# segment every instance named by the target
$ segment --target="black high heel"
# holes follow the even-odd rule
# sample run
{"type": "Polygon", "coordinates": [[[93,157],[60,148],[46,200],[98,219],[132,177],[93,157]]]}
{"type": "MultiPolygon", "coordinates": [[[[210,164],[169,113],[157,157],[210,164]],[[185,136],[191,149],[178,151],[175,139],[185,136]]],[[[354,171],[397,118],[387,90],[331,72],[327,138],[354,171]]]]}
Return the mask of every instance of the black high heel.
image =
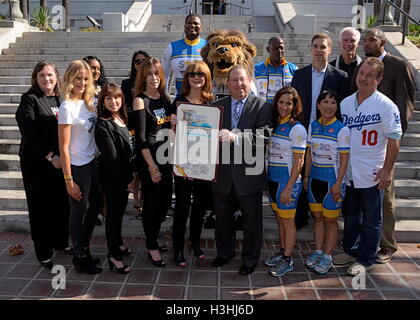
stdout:
{"type": "Polygon", "coordinates": [[[132,254],[132,250],[129,248],[127,247],[123,250],[119,248],[119,251],[122,256],[128,256],[132,254]]]}
{"type": "Polygon", "coordinates": [[[158,249],[160,253],[163,253],[168,251],[169,250],[167,246],[165,245],[161,245],[163,246],[159,246],[158,249]]]}
{"type": "Polygon", "coordinates": [[[187,263],[185,258],[184,255],[183,251],[174,251],[173,249],[173,258],[176,264],[181,267],[187,267],[187,263]]]}
{"type": "Polygon", "coordinates": [[[112,257],[113,256],[108,256],[107,259],[108,259],[108,263],[110,270],[115,270],[117,273],[122,274],[127,274],[131,272],[131,268],[126,265],[123,260],[118,260],[112,257]],[[111,259],[111,258],[123,263],[123,266],[119,268],[116,265],[111,259]]]}
{"type": "Polygon", "coordinates": [[[93,257],[90,252],[90,249],[89,248],[85,248],[84,251],[86,256],[89,261],[91,261],[91,263],[95,265],[100,263],[100,259],[98,258],[93,258],[93,257]]]}
{"type": "Polygon", "coordinates": [[[97,274],[102,272],[102,269],[94,265],[91,260],[89,260],[86,256],[84,257],[80,257],[74,256],[72,260],[73,265],[78,273],[97,274]]]}
{"type": "Polygon", "coordinates": [[[194,254],[198,259],[203,260],[207,257],[205,256],[204,252],[201,249],[198,243],[196,244],[191,244],[191,247],[194,253],[194,254]]]}
{"type": "Polygon", "coordinates": [[[149,251],[147,249],[146,253],[147,252],[148,257],[151,261],[154,266],[159,267],[163,267],[167,264],[166,263],[163,259],[157,260],[157,261],[153,259],[149,251]]]}

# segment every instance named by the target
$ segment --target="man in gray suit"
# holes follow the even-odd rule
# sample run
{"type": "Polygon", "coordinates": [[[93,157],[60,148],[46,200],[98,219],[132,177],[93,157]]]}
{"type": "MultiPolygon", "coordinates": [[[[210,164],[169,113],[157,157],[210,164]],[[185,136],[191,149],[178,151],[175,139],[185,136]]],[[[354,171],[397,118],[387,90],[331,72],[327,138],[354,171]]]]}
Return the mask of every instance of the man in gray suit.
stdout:
{"type": "Polygon", "coordinates": [[[271,119],[271,105],[263,100],[250,94],[251,74],[242,66],[238,65],[229,72],[227,84],[230,95],[212,103],[224,107],[222,125],[219,135],[220,142],[220,152],[217,182],[213,183],[214,208],[216,216],[215,238],[217,251],[217,255],[211,266],[219,267],[225,264],[235,256],[235,250],[236,234],[234,220],[234,214],[237,204],[242,213],[244,235],[242,255],[242,265],[239,271],[240,275],[247,275],[253,272],[260,256],[262,240],[262,191],[266,186],[264,151],[265,145],[269,137],[269,127],[271,119]]]}

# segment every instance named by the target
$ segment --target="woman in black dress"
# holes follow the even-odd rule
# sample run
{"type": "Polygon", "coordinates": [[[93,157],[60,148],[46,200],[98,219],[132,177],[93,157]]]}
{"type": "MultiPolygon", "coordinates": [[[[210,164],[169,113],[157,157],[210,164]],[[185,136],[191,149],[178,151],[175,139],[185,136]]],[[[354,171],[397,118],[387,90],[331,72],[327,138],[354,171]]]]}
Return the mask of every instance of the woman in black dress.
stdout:
{"type": "Polygon", "coordinates": [[[66,253],[73,254],[72,248],[68,246],[69,230],[69,206],[66,189],[61,168],[58,141],[58,127],[57,116],[60,104],[59,99],[60,90],[58,82],[58,70],[52,62],[46,61],[39,61],[33,69],[31,80],[32,85],[28,92],[24,93],[16,113],[16,119],[22,136],[19,153],[23,180],[28,206],[31,234],[36,255],[42,266],[52,268],[53,249],[62,250],[66,253]]]}
{"type": "MultiPolygon", "coordinates": [[[[173,257],[175,261],[179,266],[183,267],[187,266],[183,251],[184,247],[184,240],[187,220],[190,215],[189,228],[190,226],[189,239],[194,255],[200,259],[205,259],[205,256],[199,245],[203,223],[204,214],[207,207],[205,204],[212,201],[212,192],[210,182],[196,180],[175,176],[174,179],[176,200],[173,224],[173,257]],[[194,197],[191,202],[191,195],[194,197]]],[[[173,101],[171,109],[172,119],[172,123],[176,124],[176,109],[179,102],[184,102],[194,104],[209,104],[213,99],[211,73],[206,63],[202,61],[195,61],[188,66],[184,74],[181,95],[173,101]]]]}
{"type": "MultiPolygon", "coordinates": [[[[147,52],[140,50],[135,51],[132,57],[130,77],[128,79],[122,80],[121,84],[121,88],[124,95],[125,105],[128,112],[128,126],[129,130],[135,130],[135,124],[132,122],[134,121],[132,113],[133,109],[133,98],[134,86],[137,73],[139,71],[141,63],[147,58],[149,58],[149,54],[147,52]]],[[[135,210],[135,216],[137,219],[141,219],[142,207],[141,201],[142,197],[140,190],[140,176],[137,171],[135,174],[135,179],[133,191],[133,206],[135,210]]]]}
{"type": "Polygon", "coordinates": [[[101,189],[105,197],[107,212],[107,216],[105,226],[108,250],[108,262],[111,270],[116,269],[117,273],[125,274],[130,272],[130,268],[126,266],[123,260],[123,256],[130,254],[131,250],[124,245],[121,234],[123,216],[128,200],[128,188],[133,179],[131,167],[131,162],[133,150],[132,146],[130,133],[127,127],[127,112],[124,106],[124,99],[122,91],[117,84],[111,83],[103,86],[98,103],[98,119],[95,130],[95,141],[100,152],[99,161],[99,181],[101,185],[101,189]]]}
{"type": "Polygon", "coordinates": [[[157,152],[159,147],[163,145],[166,141],[160,141],[157,137],[161,130],[165,129],[170,130],[170,101],[164,92],[165,85],[163,68],[160,62],[157,58],[151,57],[142,62],[136,78],[135,87],[135,97],[133,103],[133,113],[134,119],[138,122],[136,126],[138,129],[136,135],[139,153],[139,170],[141,177],[144,200],[142,219],[146,240],[147,253],[150,259],[155,266],[162,267],[167,263],[162,259],[161,252],[164,249],[158,245],[157,239],[159,235],[160,227],[170,206],[172,194],[172,165],[167,162],[166,159],[157,159],[157,152]]]}

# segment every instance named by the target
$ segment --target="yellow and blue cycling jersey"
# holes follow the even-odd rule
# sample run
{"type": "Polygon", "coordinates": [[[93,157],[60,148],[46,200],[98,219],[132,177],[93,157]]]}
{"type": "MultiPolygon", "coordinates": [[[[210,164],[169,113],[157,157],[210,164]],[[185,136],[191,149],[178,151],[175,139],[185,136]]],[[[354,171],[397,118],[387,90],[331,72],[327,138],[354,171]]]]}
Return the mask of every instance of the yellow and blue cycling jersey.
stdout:
{"type": "Polygon", "coordinates": [[[285,60],[283,62],[279,67],[275,68],[271,63],[269,58],[264,62],[260,62],[254,66],[254,73],[256,81],[258,96],[268,101],[272,101],[276,92],[280,89],[285,86],[290,86],[294,74],[298,67],[294,64],[285,60]]]}
{"type": "Polygon", "coordinates": [[[305,153],[306,147],[306,140],[307,136],[306,129],[297,121],[293,126],[289,121],[290,117],[276,126],[272,133],[268,149],[268,180],[269,178],[268,188],[271,205],[274,212],[282,218],[294,218],[296,211],[297,201],[302,190],[302,185],[300,175],[294,183],[291,194],[291,201],[283,205],[280,201],[281,194],[286,186],[289,180],[294,161],[293,153],[305,153]]]}
{"type": "Polygon", "coordinates": [[[307,144],[311,149],[312,162],[310,175],[313,179],[317,179],[323,181],[327,181],[335,183],[337,179],[338,171],[340,164],[339,153],[350,153],[350,133],[348,127],[334,117],[335,118],[328,123],[322,124],[320,120],[316,120],[312,122],[309,128],[307,144]]]}
{"type": "Polygon", "coordinates": [[[166,81],[168,82],[171,71],[173,72],[175,79],[175,84],[178,96],[181,92],[183,75],[188,65],[193,61],[202,60],[201,53],[202,48],[206,45],[207,41],[201,38],[199,38],[193,41],[189,41],[188,39],[183,39],[176,41],[170,43],[165,50],[163,57],[162,63],[165,73],[166,81]]]}

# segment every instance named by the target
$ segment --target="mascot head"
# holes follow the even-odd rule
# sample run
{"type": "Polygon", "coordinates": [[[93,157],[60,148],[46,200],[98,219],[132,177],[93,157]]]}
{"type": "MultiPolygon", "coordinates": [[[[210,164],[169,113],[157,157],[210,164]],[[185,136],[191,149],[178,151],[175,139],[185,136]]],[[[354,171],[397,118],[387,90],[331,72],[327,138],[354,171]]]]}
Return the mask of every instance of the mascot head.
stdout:
{"type": "Polygon", "coordinates": [[[256,55],[257,49],[252,43],[250,43],[243,33],[237,30],[214,30],[207,36],[207,44],[201,51],[201,55],[203,59],[208,65],[212,73],[214,83],[216,86],[225,85],[227,80],[228,73],[234,66],[239,64],[245,66],[252,75],[253,73],[253,59],[256,55]]]}

